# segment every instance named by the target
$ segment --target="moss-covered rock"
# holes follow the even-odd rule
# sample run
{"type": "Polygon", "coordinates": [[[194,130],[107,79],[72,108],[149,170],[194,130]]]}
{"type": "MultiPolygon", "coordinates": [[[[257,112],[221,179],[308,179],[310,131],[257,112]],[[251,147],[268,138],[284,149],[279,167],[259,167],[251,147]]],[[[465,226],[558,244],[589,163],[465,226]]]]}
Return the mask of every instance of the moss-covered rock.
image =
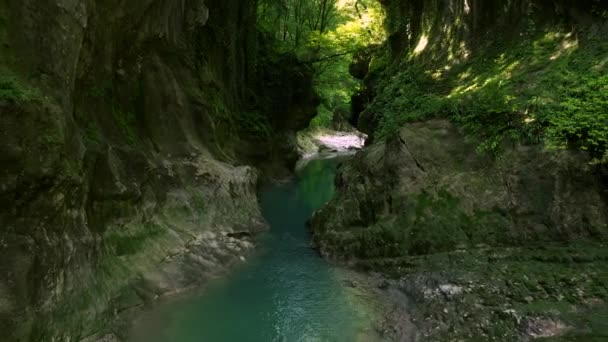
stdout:
{"type": "Polygon", "coordinates": [[[608,239],[608,208],[600,177],[590,171],[588,164],[591,158],[581,152],[548,151],[538,147],[514,145],[507,147],[502,158],[495,159],[476,153],[476,141],[466,139],[449,121],[434,120],[404,126],[397,137],[370,146],[340,167],[336,180],[337,193],[326,207],[315,213],[311,223],[314,241],[323,256],[348,263],[367,271],[379,272],[401,280],[399,287],[417,301],[412,314],[430,341],[495,338],[504,342],[532,336],[539,325],[560,327],[554,335],[566,334],[566,325],[581,334],[585,325],[574,318],[576,310],[594,310],[598,307],[588,303],[606,300],[606,281],[600,274],[606,273],[605,244],[608,239]],[[448,285],[458,289],[459,297],[444,294],[448,285]],[[586,280],[565,281],[580,272],[586,280]],[[543,307],[539,312],[527,311],[536,305],[543,307]],[[564,305],[564,297],[577,309],[564,305]],[[583,286],[585,295],[575,296],[583,286]],[[438,294],[430,297],[425,294],[427,290],[438,294]],[[558,309],[559,318],[549,314],[558,309]],[[525,277],[535,284],[526,285],[525,277]]]}
{"type": "Polygon", "coordinates": [[[376,232],[378,246],[398,244],[394,252],[403,255],[427,254],[483,245],[516,246],[543,241],[571,241],[579,239],[605,239],[607,235],[608,209],[599,178],[587,169],[588,158],[582,153],[546,151],[538,147],[512,146],[498,161],[475,153],[475,142],[466,139],[447,121],[436,120],[423,123],[411,124],[402,129],[399,136],[384,143],[371,146],[342,167],[337,178],[338,194],[327,206],[317,213],[313,219],[314,238],[324,252],[332,256],[335,248],[346,248],[349,241],[366,254],[373,253],[369,231],[376,232]],[[341,243],[325,243],[325,238],[345,240],[341,243]]]}

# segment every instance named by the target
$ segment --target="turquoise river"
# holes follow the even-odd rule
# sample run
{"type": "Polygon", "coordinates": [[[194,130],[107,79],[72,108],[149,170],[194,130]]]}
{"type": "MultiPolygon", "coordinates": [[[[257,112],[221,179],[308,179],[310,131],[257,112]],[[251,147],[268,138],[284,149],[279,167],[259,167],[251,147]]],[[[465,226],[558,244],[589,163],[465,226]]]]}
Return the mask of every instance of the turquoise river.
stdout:
{"type": "Polygon", "coordinates": [[[330,199],[334,190],[333,186],[335,171],[340,159],[314,159],[299,170],[293,180],[266,188],[259,194],[263,213],[272,230],[258,237],[258,248],[248,261],[234,270],[229,276],[212,282],[199,293],[165,302],[146,312],[136,323],[131,336],[133,342],[213,342],[328,341],[378,341],[374,327],[382,308],[362,286],[350,286],[358,276],[351,272],[328,264],[310,246],[310,237],[306,228],[306,222],[314,212],[330,199]]]}

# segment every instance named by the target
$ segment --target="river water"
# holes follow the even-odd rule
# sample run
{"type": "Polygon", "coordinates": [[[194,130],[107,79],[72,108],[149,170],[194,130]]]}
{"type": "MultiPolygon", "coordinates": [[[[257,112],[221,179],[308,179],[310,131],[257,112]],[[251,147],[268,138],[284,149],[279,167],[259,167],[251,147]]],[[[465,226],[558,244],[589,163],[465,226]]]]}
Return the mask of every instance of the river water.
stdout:
{"type": "Polygon", "coordinates": [[[310,248],[310,237],[304,225],[312,213],[330,199],[334,190],[333,184],[338,158],[312,160],[299,170],[293,180],[283,184],[272,186],[261,192],[260,197],[263,213],[272,229],[259,238],[257,251],[244,265],[240,266],[225,278],[214,281],[199,294],[194,294],[158,305],[144,315],[136,324],[130,341],[139,342],[209,342],[331,341],[373,341],[380,340],[375,334],[374,324],[383,309],[362,286],[352,286],[356,275],[343,269],[335,267],[322,260],[315,251],[310,248]]]}

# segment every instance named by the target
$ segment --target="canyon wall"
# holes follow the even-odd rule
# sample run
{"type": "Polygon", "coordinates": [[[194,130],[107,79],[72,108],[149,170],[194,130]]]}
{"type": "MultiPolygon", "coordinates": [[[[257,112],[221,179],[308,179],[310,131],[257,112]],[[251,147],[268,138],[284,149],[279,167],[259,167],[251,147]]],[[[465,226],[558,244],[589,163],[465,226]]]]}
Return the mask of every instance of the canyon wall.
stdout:
{"type": "Polygon", "coordinates": [[[272,164],[282,173],[295,163],[296,149],[294,131],[305,127],[316,112],[317,97],[311,89],[311,71],[288,55],[275,54],[257,33],[255,2],[238,0],[38,1],[9,0],[0,2],[0,216],[0,341],[73,341],[105,334],[105,329],[122,313],[165,294],[181,291],[222,273],[232,264],[243,260],[253,245],[253,234],[266,228],[257,205],[256,190],[260,173],[254,165],[272,164]],[[278,67],[292,71],[268,83],[278,67]]]}

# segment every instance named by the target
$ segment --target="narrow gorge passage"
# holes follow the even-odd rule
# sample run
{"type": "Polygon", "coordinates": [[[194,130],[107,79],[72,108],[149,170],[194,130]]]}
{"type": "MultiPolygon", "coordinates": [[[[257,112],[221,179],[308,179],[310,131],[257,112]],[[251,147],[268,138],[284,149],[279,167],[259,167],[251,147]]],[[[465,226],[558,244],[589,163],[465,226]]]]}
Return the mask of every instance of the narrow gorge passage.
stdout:
{"type": "Polygon", "coordinates": [[[0,0],[0,342],[128,342],[385,341],[608,342],[608,0],[0,0]]]}
{"type": "Polygon", "coordinates": [[[380,305],[360,286],[352,286],[354,274],[346,270],[334,267],[319,257],[317,252],[310,248],[310,237],[304,225],[312,213],[330,199],[334,190],[333,184],[336,167],[341,157],[329,159],[316,159],[309,162],[298,173],[295,179],[286,183],[272,186],[262,191],[260,197],[263,213],[271,228],[270,232],[260,238],[258,251],[249,261],[226,278],[213,282],[199,295],[194,294],[160,305],[143,316],[136,324],[130,340],[134,342],[203,341],[368,341],[381,340],[377,336],[373,325],[381,311],[380,305]]]}

